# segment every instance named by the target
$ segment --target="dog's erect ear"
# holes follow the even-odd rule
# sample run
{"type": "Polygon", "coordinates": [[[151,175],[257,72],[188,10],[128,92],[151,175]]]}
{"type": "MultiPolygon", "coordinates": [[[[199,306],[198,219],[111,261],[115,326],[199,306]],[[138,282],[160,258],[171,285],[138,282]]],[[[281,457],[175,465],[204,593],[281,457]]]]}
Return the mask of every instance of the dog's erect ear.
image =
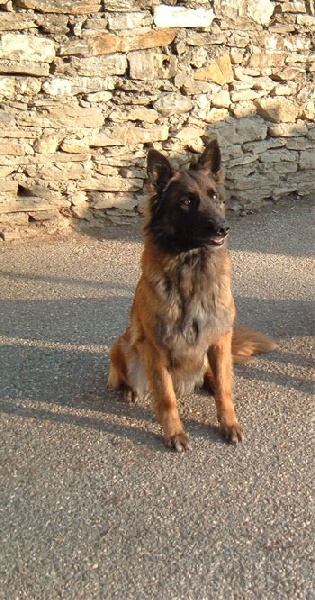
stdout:
{"type": "Polygon", "coordinates": [[[207,145],[203,153],[199,158],[197,165],[199,169],[201,168],[206,169],[210,171],[215,174],[220,171],[221,165],[221,153],[218,142],[215,138],[207,145]]]}
{"type": "Polygon", "coordinates": [[[157,192],[163,191],[167,185],[168,182],[172,176],[173,172],[171,165],[167,159],[161,153],[153,149],[149,150],[147,160],[147,172],[148,178],[151,183],[154,187],[157,192]]]}

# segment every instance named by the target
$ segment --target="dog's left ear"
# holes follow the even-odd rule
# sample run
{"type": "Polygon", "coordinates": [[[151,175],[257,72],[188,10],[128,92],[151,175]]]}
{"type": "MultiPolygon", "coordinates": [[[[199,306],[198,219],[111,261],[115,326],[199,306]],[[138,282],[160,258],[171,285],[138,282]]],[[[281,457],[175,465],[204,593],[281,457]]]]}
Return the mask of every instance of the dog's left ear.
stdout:
{"type": "Polygon", "coordinates": [[[215,174],[219,172],[221,168],[221,153],[217,139],[213,139],[206,147],[203,153],[198,160],[197,167],[208,170],[212,173],[215,174]]]}
{"type": "Polygon", "coordinates": [[[147,160],[147,172],[148,178],[150,182],[158,193],[162,192],[164,190],[173,174],[173,170],[168,160],[161,153],[153,149],[149,150],[147,160]]]}

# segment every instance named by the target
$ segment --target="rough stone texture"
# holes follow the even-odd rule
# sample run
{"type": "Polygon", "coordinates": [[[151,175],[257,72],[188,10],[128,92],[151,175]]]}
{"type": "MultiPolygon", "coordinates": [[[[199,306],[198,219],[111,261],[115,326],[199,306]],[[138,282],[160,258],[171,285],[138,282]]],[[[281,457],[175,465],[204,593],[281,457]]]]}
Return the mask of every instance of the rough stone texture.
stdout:
{"type": "Polygon", "coordinates": [[[227,188],[227,207],[234,210],[255,208],[289,194],[302,196],[315,192],[315,88],[314,83],[315,61],[312,48],[315,16],[313,1],[235,0],[232,5],[226,0],[193,0],[180,4],[175,1],[143,0],[0,0],[0,238],[15,239],[22,232],[41,230],[53,232],[80,223],[90,226],[102,226],[106,221],[119,222],[119,209],[123,218],[141,213],[145,194],[145,159],[147,148],[152,146],[173,156],[178,165],[188,163],[192,152],[201,151],[207,138],[217,137],[221,143],[227,188]]]}

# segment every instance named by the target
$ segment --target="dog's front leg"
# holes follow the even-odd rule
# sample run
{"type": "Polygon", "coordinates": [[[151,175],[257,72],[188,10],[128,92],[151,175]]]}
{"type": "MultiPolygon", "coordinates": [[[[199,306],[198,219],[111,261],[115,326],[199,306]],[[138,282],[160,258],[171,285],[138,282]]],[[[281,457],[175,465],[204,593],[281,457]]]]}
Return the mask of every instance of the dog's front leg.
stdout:
{"type": "Polygon", "coordinates": [[[167,368],[164,355],[161,353],[149,343],[145,342],[142,349],[142,356],[143,364],[150,387],[153,395],[157,417],[163,431],[163,437],[165,445],[174,449],[178,452],[186,451],[190,450],[189,439],[183,428],[178,412],[176,396],[175,394],[171,375],[167,368]]]}
{"type": "Polygon", "coordinates": [[[218,340],[208,351],[208,358],[214,374],[215,382],[215,399],[218,419],[220,426],[220,430],[222,435],[226,441],[236,444],[242,441],[243,437],[242,429],[237,420],[235,413],[232,391],[233,365],[231,349],[232,333],[227,333],[218,340]]]}

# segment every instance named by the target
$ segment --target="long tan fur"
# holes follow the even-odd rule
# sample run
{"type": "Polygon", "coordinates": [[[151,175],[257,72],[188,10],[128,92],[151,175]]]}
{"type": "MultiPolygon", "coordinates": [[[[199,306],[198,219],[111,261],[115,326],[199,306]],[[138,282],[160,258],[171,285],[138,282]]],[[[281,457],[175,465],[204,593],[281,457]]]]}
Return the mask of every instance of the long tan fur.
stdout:
{"type": "Polygon", "coordinates": [[[277,349],[278,345],[266,335],[262,333],[249,328],[238,325],[233,328],[232,347],[233,364],[247,363],[251,359],[253,355],[257,355],[265,353],[268,353],[277,349]]]}
{"type": "Polygon", "coordinates": [[[202,385],[214,394],[220,430],[224,439],[235,444],[242,441],[243,434],[235,413],[232,388],[233,374],[233,362],[244,362],[254,354],[274,350],[276,346],[266,335],[238,326],[234,328],[235,307],[231,289],[231,263],[225,242],[228,231],[220,196],[223,183],[220,168],[221,159],[218,144],[214,139],[206,148],[196,165],[185,171],[174,171],[166,158],[155,150],[150,151],[148,157],[148,175],[150,183],[150,193],[146,206],[141,276],[136,288],[128,328],[111,349],[108,383],[112,389],[123,388],[127,398],[134,400],[148,391],[152,394],[158,421],[161,425],[165,444],[177,451],[189,450],[190,445],[179,416],[176,396],[202,385]]]}

